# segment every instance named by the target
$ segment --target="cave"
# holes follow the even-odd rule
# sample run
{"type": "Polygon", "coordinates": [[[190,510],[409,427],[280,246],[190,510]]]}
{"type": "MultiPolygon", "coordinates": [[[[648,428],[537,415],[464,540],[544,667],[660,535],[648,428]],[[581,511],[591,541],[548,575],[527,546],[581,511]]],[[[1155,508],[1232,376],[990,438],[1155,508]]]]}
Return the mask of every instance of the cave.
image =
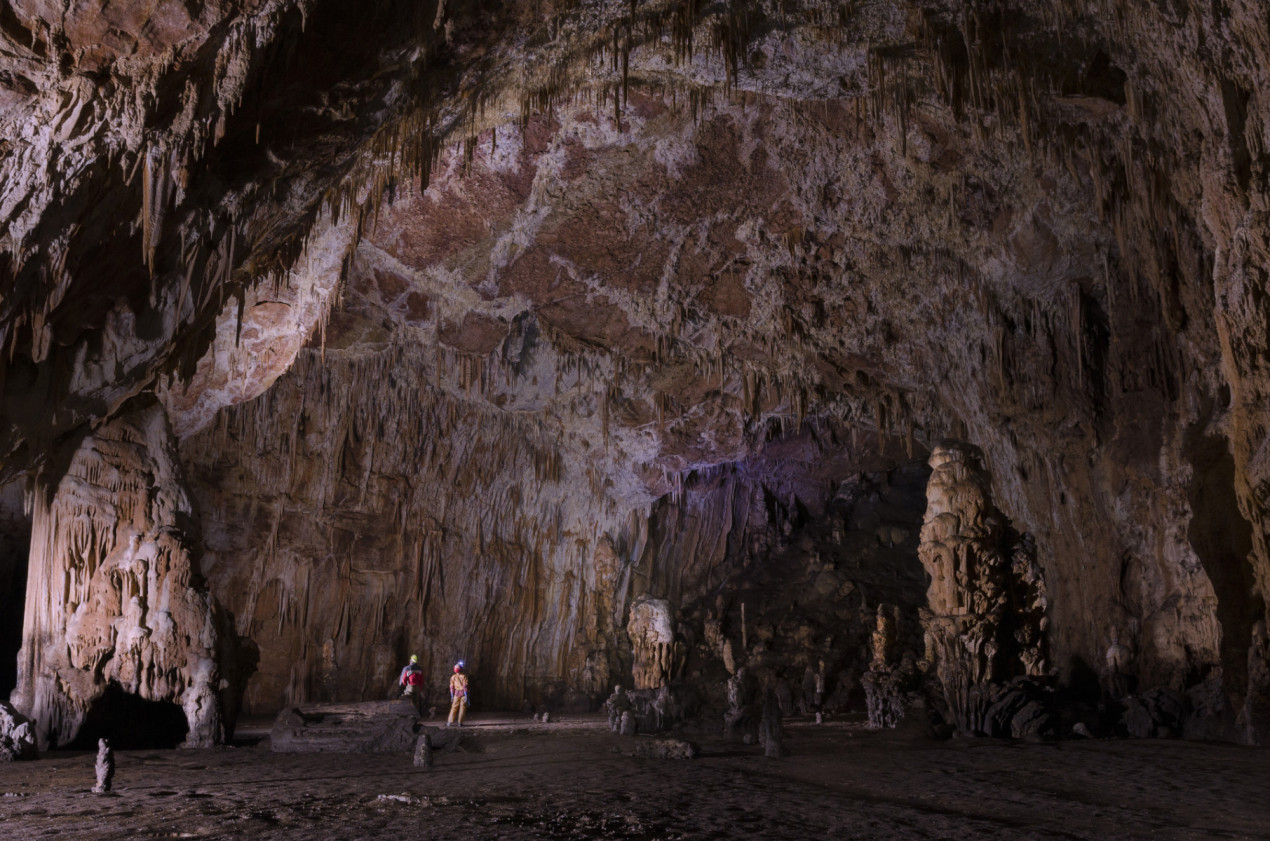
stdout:
{"type": "Polygon", "coordinates": [[[21,646],[29,544],[31,531],[29,518],[22,516],[21,489],[16,482],[0,489],[0,494],[4,499],[4,525],[0,537],[0,695],[6,698],[17,686],[17,658],[21,646]]]}
{"type": "Polygon", "coordinates": [[[106,739],[115,750],[151,750],[174,749],[184,742],[188,734],[188,724],[184,712],[178,704],[170,701],[150,701],[125,691],[116,683],[110,683],[85,712],[82,724],[71,743],[62,746],[69,750],[96,750],[100,739],[106,739]]]}
{"type": "Polygon", "coordinates": [[[457,815],[491,837],[767,837],[791,822],[835,838],[849,824],[868,837],[1107,837],[1226,837],[1258,833],[1270,816],[1254,793],[1270,734],[1270,151],[1270,36],[1259,4],[1042,0],[534,0],[103,2],[0,1],[0,597],[0,758],[37,759],[0,768],[0,788],[29,804],[0,823],[22,836],[52,813],[69,836],[90,835],[100,815],[58,809],[103,738],[119,752],[120,800],[158,792],[140,831],[208,833],[200,798],[232,789],[232,821],[280,837],[369,836],[389,809],[442,838],[457,815]],[[1194,766],[1205,783],[1180,793],[1160,768],[1194,766]],[[469,719],[447,730],[455,670],[469,719]],[[511,756],[537,769],[531,783],[499,763],[511,756]],[[423,682],[403,695],[403,666],[414,661],[423,682]]]}

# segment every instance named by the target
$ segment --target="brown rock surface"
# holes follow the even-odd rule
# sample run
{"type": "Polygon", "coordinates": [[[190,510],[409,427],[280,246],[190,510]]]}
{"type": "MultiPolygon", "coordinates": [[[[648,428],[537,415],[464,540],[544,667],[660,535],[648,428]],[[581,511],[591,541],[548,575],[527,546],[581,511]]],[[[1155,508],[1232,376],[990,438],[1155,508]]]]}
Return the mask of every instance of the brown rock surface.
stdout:
{"type": "MultiPolygon", "coordinates": [[[[644,661],[629,631],[635,598],[665,599],[686,679],[719,704],[726,674],[744,663],[787,688],[823,658],[846,699],[871,659],[867,644],[879,603],[899,605],[901,647],[913,654],[921,584],[912,572],[921,512],[889,501],[890,477],[912,474],[946,437],[978,448],[977,493],[1032,542],[1048,655],[1018,659],[1019,674],[1075,686],[1122,642],[1140,688],[1187,696],[1208,735],[1264,741],[1267,723],[1266,583],[1270,578],[1270,239],[1265,188],[1270,42],[1258,4],[945,3],[496,3],[350,4],[324,0],[198,3],[9,3],[0,16],[0,477],[30,486],[28,512],[15,513],[13,483],[0,496],[6,534],[32,549],[0,553],[1,605],[28,569],[18,701],[57,742],[71,737],[110,685],[141,699],[183,704],[196,743],[216,738],[218,680],[242,677],[220,644],[242,634],[261,648],[245,703],[262,712],[311,701],[382,699],[403,657],[418,651],[438,693],[450,662],[470,659],[475,706],[594,705],[644,661]],[[878,503],[836,505],[839,487],[866,476],[878,503]],[[173,625],[154,624],[148,595],[171,583],[173,625]],[[221,628],[214,599],[233,610],[237,629],[221,628]],[[102,472],[126,482],[124,506],[102,472]]],[[[992,587],[934,584],[932,616],[991,615],[992,587]]],[[[983,662],[970,682],[991,681],[997,665],[983,662]]]]}

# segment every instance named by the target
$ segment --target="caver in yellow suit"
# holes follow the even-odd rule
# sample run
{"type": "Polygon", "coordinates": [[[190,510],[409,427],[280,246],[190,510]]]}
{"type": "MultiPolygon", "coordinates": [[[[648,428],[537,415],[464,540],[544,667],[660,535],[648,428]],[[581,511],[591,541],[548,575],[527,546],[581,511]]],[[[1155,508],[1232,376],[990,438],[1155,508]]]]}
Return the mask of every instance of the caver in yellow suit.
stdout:
{"type": "Polygon", "coordinates": [[[468,705],[468,677],[462,673],[463,663],[461,662],[454,666],[454,672],[449,683],[449,689],[452,702],[447,727],[457,724],[461,727],[468,705]]]}

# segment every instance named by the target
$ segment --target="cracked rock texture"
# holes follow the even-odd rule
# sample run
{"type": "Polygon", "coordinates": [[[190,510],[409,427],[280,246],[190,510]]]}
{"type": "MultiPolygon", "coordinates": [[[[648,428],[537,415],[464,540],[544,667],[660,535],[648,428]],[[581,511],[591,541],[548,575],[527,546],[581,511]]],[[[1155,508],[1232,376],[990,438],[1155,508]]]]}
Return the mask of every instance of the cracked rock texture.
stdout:
{"type": "MultiPolygon", "coordinates": [[[[972,484],[1027,549],[1028,580],[1045,584],[1027,628],[1044,628],[1044,646],[1017,671],[1047,686],[1078,686],[1114,645],[1141,689],[1188,696],[1201,733],[1259,742],[1268,728],[1265,589],[1270,570],[1270,274],[1266,166],[1270,40],[1260,3],[1142,4],[1064,0],[915,0],[868,4],[634,2],[343,4],[328,0],[181,5],[7,3],[0,11],[0,278],[0,477],[33,489],[25,512],[11,483],[0,497],[6,536],[32,546],[0,555],[0,589],[27,574],[26,641],[38,630],[54,643],[25,645],[13,698],[59,741],[74,737],[91,700],[111,688],[184,707],[193,741],[213,740],[243,691],[249,709],[384,697],[408,654],[419,653],[439,698],[450,663],[469,659],[476,705],[595,705],[617,684],[683,680],[720,704],[726,676],[745,665],[790,698],[814,672],[856,704],[880,604],[898,608],[896,662],[922,656],[918,615],[959,616],[919,571],[917,528],[933,528],[922,463],[935,455],[932,499],[941,499],[939,441],[983,454],[972,484]],[[166,631],[98,572],[109,558],[148,547],[143,577],[183,604],[166,631]],[[85,471],[100,459],[155,490],[127,511],[85,471]],[[632,605],[666,602],[655,651],[632,637],[632,605]],[[260,649],[251,671],[239,635],[260,649]]],[[[963,729],[980,729],[965,704],[950,714],[963,729]]]]}

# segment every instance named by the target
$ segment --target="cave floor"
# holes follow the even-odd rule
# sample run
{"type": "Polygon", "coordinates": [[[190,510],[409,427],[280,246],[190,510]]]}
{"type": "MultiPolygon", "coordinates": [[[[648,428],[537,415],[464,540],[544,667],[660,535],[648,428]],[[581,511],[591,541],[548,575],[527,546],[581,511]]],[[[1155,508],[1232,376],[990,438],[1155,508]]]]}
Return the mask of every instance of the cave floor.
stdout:
{"type": "Polygon", "coordinates": [[[1262,839],[1270,837],[1270,751],[1219,744],[1172,741],[1073,741],[1047,745],[965,740],[937,743],[900,732],[870,732],[854,724],[787,723],[788,758],[766,760],[759,749],[709,736],[698,738],[703,754],[696,760],[650,760],[628,756],[632,740],[613,736],[599,717],[578,717],[547,725],[479,715],[465,731],[463,750],[438,752],[433,770],[415,769],[409,755],[277,754],[260,745],[196,751],[119,751],[113,794],[92,795],[94,754],[53,751],[34,762],[0,765],[0,839],[240,838],[320,841],[358,839],[792,839],[1262,839]]]}

